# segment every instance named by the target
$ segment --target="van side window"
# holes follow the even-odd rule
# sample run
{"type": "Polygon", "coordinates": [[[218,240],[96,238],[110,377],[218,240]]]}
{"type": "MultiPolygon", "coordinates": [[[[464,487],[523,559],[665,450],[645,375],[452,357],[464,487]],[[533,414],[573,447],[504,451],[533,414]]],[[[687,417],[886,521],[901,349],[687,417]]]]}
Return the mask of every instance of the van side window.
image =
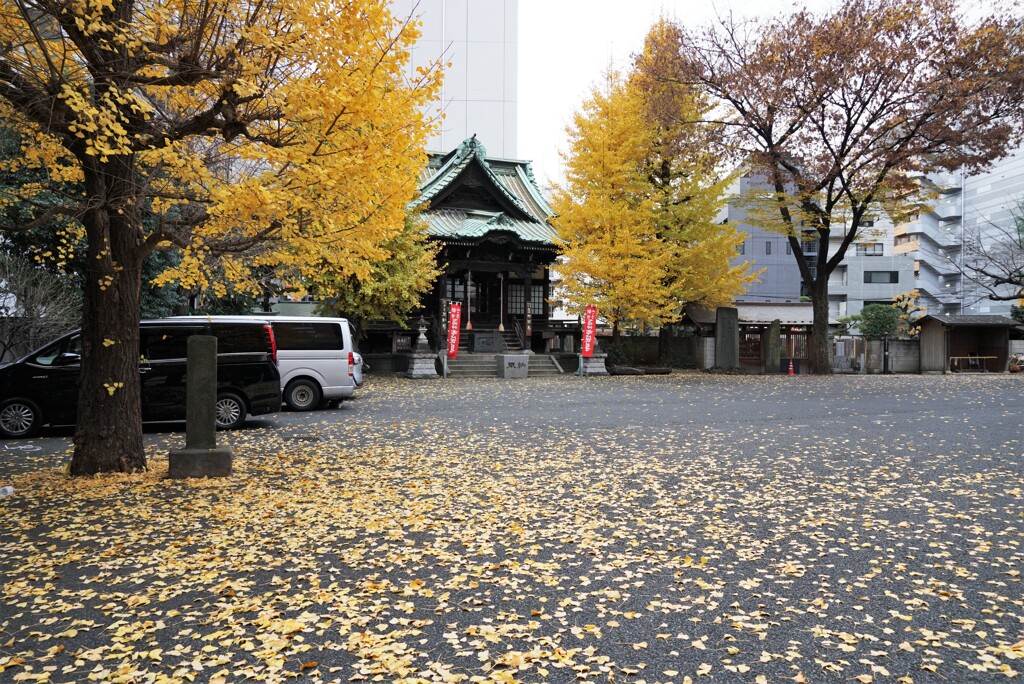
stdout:
{"type": "Polygon", "coordinates": [[[218,353],[256,353],[268,352],[268,336],[265,335],[263,326],[257,325],[219,324],[213,323],[212,332],[218,339],[217,349],[218,353]]]}
{"type": "Polygon", "coordinates": [[[140,333],[140,356],[146,360],[153,361],[187,358],[187,340],[190,335],[201,334],[202,330],[176,326],[167,328],[153,327],[143,327],[140,333]]]}
{"type": "Polygon", "coordinates": [[[81,355],[81,339],[79,335],[76,335],[59,343],[51,346],[36,355],[32,362],[42,366],[50,366],[54,365],[56,360],[63,354],[81,355]]]}
{"type": "Polygon", "coordinates": [[[280,350],[344,350],[344,341],[339,323],[289,322],[275,322],[273,326],[277,345],[280,350]]]}

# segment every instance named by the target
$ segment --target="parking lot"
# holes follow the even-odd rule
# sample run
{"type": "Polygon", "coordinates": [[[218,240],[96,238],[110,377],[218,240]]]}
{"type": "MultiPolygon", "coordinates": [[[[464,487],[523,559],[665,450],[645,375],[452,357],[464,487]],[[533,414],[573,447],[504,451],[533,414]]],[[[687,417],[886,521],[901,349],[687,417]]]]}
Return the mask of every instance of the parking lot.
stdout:
{"type": "Polygon", "coordinates": [[[1009,375],[785,377],[718,376],[696,373],[653,377],[417,381],[371,376],[359,397],[331,410],[263,416],[221,437],[235,448],[237,474],[226,482],[171,482],[161,479],[167,448],[184,440],[175,427],[148,430],[152,474],[70,481],[59,474],[70,445],[67,431],[51,431],[39,439],[5,443],[0,460],[0,484],[15,483],[16,496],[0,501],[0,573],[5,579],[0,616],[0,677],[49,672],[54,682],[130,675],[135,681],[308,678],[313,681],[686,681],[840,681],[989,682],[1024,670],[1024,497],[1024,378],[1009,375]]]}

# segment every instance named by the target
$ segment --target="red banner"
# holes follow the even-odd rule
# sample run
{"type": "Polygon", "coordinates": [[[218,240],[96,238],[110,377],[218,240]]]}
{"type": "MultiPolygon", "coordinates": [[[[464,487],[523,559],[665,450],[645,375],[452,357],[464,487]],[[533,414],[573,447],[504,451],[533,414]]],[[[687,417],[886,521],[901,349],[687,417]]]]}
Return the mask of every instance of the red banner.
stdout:
{"type": "Polygon", "coordinates": [[[457,359],[460,334],[462,304],[454,302],[453,301],[450,305],[448,320],[447,354],[449,359],[457,359]]]}
{"type": "Polygon", "coordinates": [[[597,317],[597,308],[592,305],[588,305],[585,309],[583,324],[582,342],[581,351],[583,357],[588,358],[592,357],[594,350],[595,336],[597,317]]]}

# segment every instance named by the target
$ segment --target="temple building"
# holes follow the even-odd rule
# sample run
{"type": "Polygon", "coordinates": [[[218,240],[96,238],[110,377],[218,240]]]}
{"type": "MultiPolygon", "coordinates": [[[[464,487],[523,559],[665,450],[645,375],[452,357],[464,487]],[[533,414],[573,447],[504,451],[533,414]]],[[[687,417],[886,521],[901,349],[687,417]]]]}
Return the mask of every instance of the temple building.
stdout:
{"type": "MultiPolygon", "coordinates": [[[[442,348],[450,302],[462,303],[461,348],[467,352],[490,353],[524,350],[540,353],[571,353],[578,330],[575,320],[565,325],[551,319],[551,267],[557,255],[556,233],[547,220],[554,214],[537,186],[528,161],[488,157],[484,147],[474,135],[448,154],[431,156],[420,186],[420,197],[414,204],[428,224],[427,236],[441,244],[438,260],[444,271],[410,322],[424,318],[433,348],[442,348]]],[[[379,322],[367,325],[364,353],[382,369],[402,370],[402,354],[410,350],[417,334],[414,328],[379,322]]]]}

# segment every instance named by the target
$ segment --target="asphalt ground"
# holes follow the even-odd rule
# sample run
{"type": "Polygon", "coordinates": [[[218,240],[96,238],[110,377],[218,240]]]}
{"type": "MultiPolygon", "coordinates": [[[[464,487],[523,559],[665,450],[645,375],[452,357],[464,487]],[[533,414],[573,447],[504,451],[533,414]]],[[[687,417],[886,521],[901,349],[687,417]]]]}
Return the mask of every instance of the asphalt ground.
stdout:
{"type": "Polygon", "coordinates": [[[0,500],[0,681],[308,681],[735,682],[985,682],[1024,679],[1024,378],[1011,375],[778,377],[690,375],[640,377],[417,381],[371,376],[361,396],[330,411],[265,415],[222,437],[236,452],[235,476],[219,481],[166,481],[166,450],[184,443],[176,425],[148,429],[150,473],[70,480],[62,474],[71,445],[68,430],[52,430],[39,439],[5,442],[0,450],[0,485],[14,484],[16,495],[0,500]]]}

